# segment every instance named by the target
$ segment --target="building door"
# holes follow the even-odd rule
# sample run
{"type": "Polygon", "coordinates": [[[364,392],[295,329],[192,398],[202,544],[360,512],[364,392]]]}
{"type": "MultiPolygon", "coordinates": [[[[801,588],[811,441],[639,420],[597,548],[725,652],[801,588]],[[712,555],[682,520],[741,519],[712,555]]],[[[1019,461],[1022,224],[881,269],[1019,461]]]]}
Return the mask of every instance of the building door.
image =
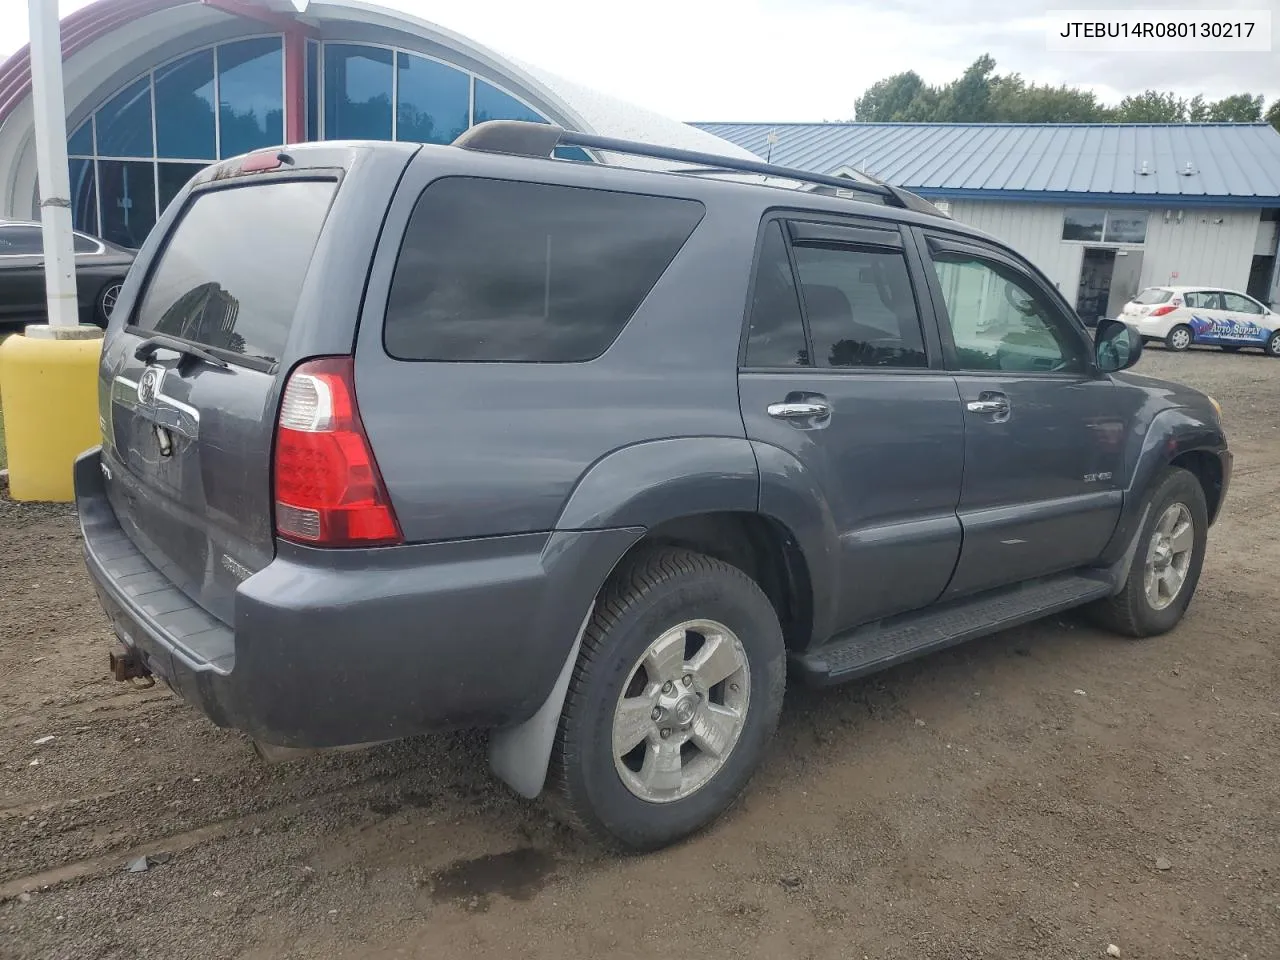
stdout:
{"type": "Polygon", "coordinates": [[[1087,247],[1084,251],[1076,301],[1077,312],[1086,325],[1095,326],[1101,317],[1106,316],[1117,252],[1110,248],[1087,247]]]}
{"type": "Polygon", "coordinates": [[[1276,256],[1261,256],[1255,255],[1252,260],[1246,291],[1251,296],[1263,303],[1270,303],[1271,281],[1275,270],[1276,256]]]}
{"type": "Polygon", "coordinates": [[[1110,290],[1104,317],[1115,318],[1119,316],[1125,304],[1132,300],[1140,290],[1140,282],[1143,260],[1143,252],[1139,250],[1116,250],[1114,258],[1114,265],[1111,277],[1110,290]]]}

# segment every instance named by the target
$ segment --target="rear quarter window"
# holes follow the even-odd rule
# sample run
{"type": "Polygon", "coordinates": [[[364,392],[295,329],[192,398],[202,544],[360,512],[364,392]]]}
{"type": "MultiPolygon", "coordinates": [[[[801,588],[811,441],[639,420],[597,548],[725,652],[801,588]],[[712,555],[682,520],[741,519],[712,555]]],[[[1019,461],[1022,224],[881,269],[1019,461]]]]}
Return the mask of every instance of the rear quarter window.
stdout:
{"type": "Polygon", "coordinates": [[[384,344],[391,357],[408,360],[517,362],[580,362],[597,358],[613,342],[701,220],[705,208],[698,201],[527,182],[454,177],[435,182],[422,193],[408,222],[391,284],[384,328],[384,344]]]}

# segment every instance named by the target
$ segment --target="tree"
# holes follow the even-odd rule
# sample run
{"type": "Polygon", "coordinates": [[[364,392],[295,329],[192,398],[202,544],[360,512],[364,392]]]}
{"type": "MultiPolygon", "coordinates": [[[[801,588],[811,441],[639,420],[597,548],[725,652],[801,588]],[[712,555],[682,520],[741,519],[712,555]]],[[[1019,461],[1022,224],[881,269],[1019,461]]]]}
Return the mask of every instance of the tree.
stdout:
{"type": "Polygon", "coordinates": [[[1280,98],[1272,103],[1265,115],[1265,120],[1269,123],[1280,133],[1280,98]]]}
{"type": "Polygon", "coordinates": [[[991,85],[991,111],[994,118],[1004,122],[1037,123],[1071,123],[1096,122],[1104,119],[1104,110],[1093,93],[1064,86],[1053,87],[1048,85],[1026,84],[1022,77],[1017,73],[993,77],[991,85]]]}
{"type": "Polygon", "coordinates": [[[1148,90],[1141,94],[1124,97],[1108,118],[1111,122],[1127,123],[1179,123],[1186,122],[1188,110],[1188,103],[1171,92],[1148,90]]]}
{"type": "Polygon", "coordinates": [[[855,119],[864,122],[887,122],[904,119],[907,109],[925,87],[923,80],[913,71],[907,71],[877,82],[855,101],[855,119]]]}
{"type": "Polygon", "coordinates": [[[1263,97],[1245,93],[1227,97],[1208,106],[1208,119],[1212,122],[1237,123],[1250,123],[1259,122],[1263,115],[1263,97]]]}
{"type": "Polygon", "coordinates": [[[968,68],[960,78],[943,88],[939,101],[935,119],[941,122],[984,122],[991,119],[991,94],[992,76],[996,65],[994,59],[984,53],[968,68]]]}

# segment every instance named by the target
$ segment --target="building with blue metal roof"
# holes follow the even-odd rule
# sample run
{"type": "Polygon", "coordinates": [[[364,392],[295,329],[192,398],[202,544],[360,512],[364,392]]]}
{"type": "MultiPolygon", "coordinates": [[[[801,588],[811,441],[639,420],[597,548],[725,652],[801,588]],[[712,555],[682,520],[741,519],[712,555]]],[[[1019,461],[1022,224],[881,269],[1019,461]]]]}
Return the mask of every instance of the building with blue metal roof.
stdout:
{"type": "Polygon", "coordinates": [[[936,201],[954,217],[1005,239],[1044,270],[1087,319],[1112,314],[1141,287],[1162,283],[1209,284],[1245,291],[1265,302],[1280,302],[1277,271],[1277,221],[1280,217],[1280,134],[1267,124],[984,124],[840,123],[816,124],[702,123],[694,125],[779,164],[837,176],[862,171],[936,201]]]}

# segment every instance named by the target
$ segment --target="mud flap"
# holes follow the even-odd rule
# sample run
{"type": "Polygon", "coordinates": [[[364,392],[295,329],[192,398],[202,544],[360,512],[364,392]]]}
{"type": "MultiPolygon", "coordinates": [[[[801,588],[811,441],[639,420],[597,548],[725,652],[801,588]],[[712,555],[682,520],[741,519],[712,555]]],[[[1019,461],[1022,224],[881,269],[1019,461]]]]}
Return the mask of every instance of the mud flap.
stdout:
{"type": "Polygon", "coordinates": [[[491,732],[489,742],[489,764],[491,772],[520,795],[534,800],[543,790],[560,717],[585,630],[594,610],[594,603],[582,623],[550,694],[532,717],[520,724],[491,732]]]}

